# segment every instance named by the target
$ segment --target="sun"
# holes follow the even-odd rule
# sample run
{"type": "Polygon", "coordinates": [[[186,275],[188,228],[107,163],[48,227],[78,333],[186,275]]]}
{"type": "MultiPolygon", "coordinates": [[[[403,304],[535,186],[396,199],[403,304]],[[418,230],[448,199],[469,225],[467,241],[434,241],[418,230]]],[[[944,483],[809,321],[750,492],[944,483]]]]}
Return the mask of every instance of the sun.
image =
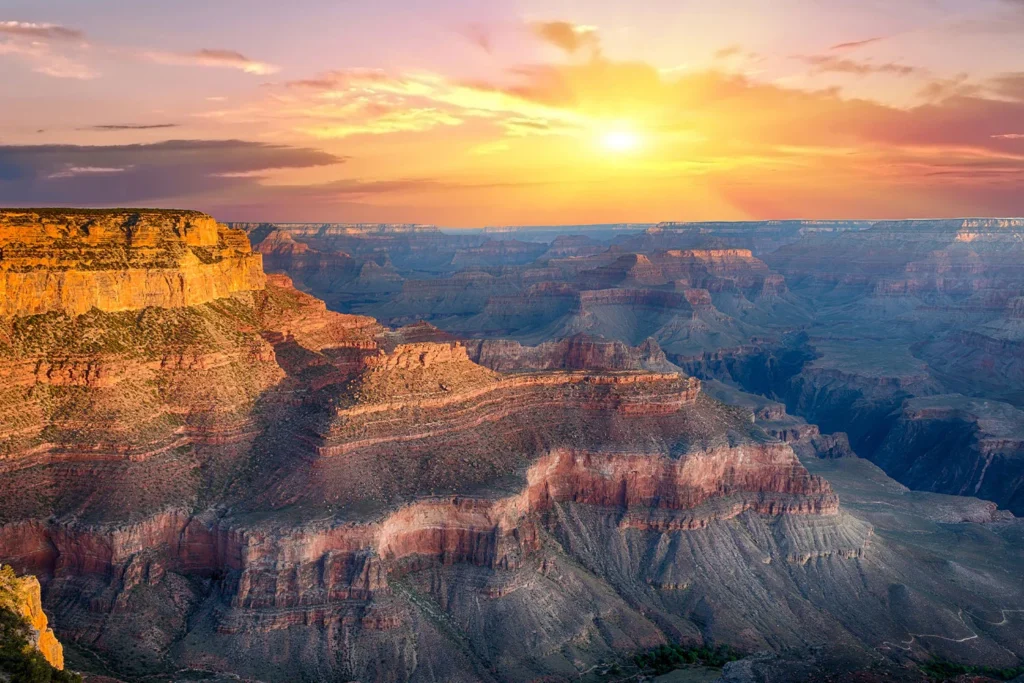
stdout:
{"type": "Polygon", "coordinates": [[[601,146],[608,151],[619,153],[626,153],[636,150],[641,145],[641,138],[635,131],[625,128],[615,128],[602,133],[599,140],[601,146]]]}

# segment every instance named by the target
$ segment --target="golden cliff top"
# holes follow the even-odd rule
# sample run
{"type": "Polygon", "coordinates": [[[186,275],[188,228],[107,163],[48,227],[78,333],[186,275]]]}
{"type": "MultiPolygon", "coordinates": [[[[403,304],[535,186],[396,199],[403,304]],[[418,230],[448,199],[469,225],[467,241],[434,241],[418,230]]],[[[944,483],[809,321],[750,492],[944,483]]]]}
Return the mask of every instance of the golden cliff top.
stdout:
{"type": "Polygon", "coordinates": [[[265,282],[260,254],[254,254],[244,233],[219,224],[210,216],[195,211],[111,209],[107,210],[47,209],[0,210],[0,316],[19,316],[58,312],[75,316],[96,308],[102,311],[134,310],[151,306],[173,308],[202,304],[241,291],[263,289],[265,282]]]}

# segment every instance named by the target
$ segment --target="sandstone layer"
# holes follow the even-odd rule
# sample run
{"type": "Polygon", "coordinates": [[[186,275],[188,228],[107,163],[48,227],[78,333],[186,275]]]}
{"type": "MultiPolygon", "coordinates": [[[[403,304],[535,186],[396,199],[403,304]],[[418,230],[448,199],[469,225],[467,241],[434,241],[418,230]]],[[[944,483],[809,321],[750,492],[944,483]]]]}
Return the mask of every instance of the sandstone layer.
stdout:
{"type": "Polygon", "coordinates": [[[150,307],[177,308],[202,304],[237,292],[257,290],[264,286],[260,255],[253,254],[244,233],[218,225],[213,218],[196,212],[178,211],[103,212],[50,210],[0,211],[0,316],[29,315],[56,312],[76,316],[95,308],[102,311],[124,311],[150,307]]]}
{"type": "Polygon", "coordinates": [[[64,659],[63,648],[50,627],[48,619],[42,607],[40,585],[37,579],[33,576],[18,577],[10,567],[0,565],[0,610],[8,610],[26,620],[32,632],[32,644],[43,656],[50,665],[59,670],[64,670],[64,659]]]}

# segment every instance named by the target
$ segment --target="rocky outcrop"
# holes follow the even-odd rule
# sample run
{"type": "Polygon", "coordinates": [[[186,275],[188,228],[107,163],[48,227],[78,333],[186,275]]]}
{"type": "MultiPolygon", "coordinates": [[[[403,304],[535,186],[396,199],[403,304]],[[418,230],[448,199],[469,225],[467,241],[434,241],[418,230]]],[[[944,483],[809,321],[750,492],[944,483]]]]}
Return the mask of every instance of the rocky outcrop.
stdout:
{"type": "Polygon", "coordinates": [[[669,362],[656,342],[649,340],[637,347],[631,347],[622,342],[591,337],[581,334],[558,341],[546,342],[535,347],[524,346],[518,342],[507,340],[473,340],[465,342],[471,359],[475,362],[500,372],[539,370],[646,370],[660,372],[671,372],[679,370],[669,362]]]}
{"type": "Polygon", "coordinates": [[[872,459],[896,480],[916,489],[980,497],[992,501],[1019,516],[1024,514],[1024,412],[1004,403],[971,399],[958,395],[942,395],[909,399],[902,404],[897,417],[872,459]]]}
{"type": "Polygon", "coordinates": [[[642,254],[627,254],[620,257],[611,263],[593,270],[580,273],[579,277],[583,287],[587,289],[605,289],[618,286],[655,286],[667,284],[666,274],[646,256],[642,254]]]}
{"type": "Polygon", "coordinates": [[[486,266],[502,266],[524,264],[532,262],[545,252],[547,247],[544,243],[530,242],[515,240],[489,240],[477,247],[457,249],[452,259],[451,266],[458,268],[486,266]]]}
{"type": "Polygon", "coordinates": [[[604,252],[607,248],[604,244],[586,235],[560,235],[553,240],[546,251],[537,260],[544,261],[552,259],[575,258],[593,256],[604,252]]]}
{"type": "Polygon", "coordinates": [[[90,515],[146,515],[172,502],[186,505],[199,499],[205,486],[220,486],[268,426],[266,421],[300,408],[306,395],[343,383],[363,369],[367,358],[376,355],[380,327],[374,320],[328,312],[323,303],[293,289],[285,277],[273,276],[264,290],[240,293],[208,304],[177,309],[152,308],[118,313],[91,312],[72,319],[53,313],[42,316],[17,316],[0,322],[0,518],[18,518],[48,511],[90,515]]]}
{"type": "MultiPolygon", "coordinates": [[[[582,591],[642,630],[636,645],[660,641],[661,631],[642,622],[609,588],[596,588],[546,538],[578,533],[562,517],[579,508],[603,511],[621,534],[704,533],[747,517],[832,519],[841,526],[837,499],[826,482],[805,472],[788,446],[739,436],[750,426],[724,406],[701,396],[697,380],[649,371],[575,371],[504,375],[471,362],[464,346],[455,342],[413,342],[385,348],[358,347],[366,353],[356,376],[298,412],[275,413],[276,441],[253,440],[251,458],[218,463],[243,485],[225,488],[213,500],[232,502],[231,507],[204,508],[195,497],[189,509],[171,508],[146,516],[106,507],[88,523],[73,518],[25,515],[0,527],[0,556],[47,579],[49,597],[61,610],[70,638],[109,654],[116,667],[157,667],[172,646],[180,664],[274,678],[275,656],[240,658],[223,652],[266,651],[297,638],[342,652],[349,659],[326,667],[358,677],[392,680],[384,671],[402,671],[407,662],[399,652],[371,654],[380,642],[404,643],[418,627],[419,589],[410,589],[427,571],[479,571],[484,585],[472,589],[460,578],[454,601],[480,595],[524,619],[529,612],[516,597],[538,566],[574,573],[582,591]],[[348,645],[327,645],[342,631],[348,645]]],[[[307,302],[279,276],[273,276],[260,315],[279,324],[274,352],[291,343],[325,354],[347,341],[337,316],[307,302]]],[[[866,542],[867,528],[854,528],[839,554],[857,554],[866,542]]],[[[310,673],[318,666],[291,645],[283,661],[310,673]]],[[[112,498],[104,480],[83,480],[89,498],[112,498]]],[[[450,663],[473,667],[458,646],[438,645],[450,663]]],[[[575,627],[545,637],[550,646],[580,637],[575,627]]],[[[777,556],[803,562],[795,537],[777,556]]],[[[10,485],[25,488],[25,470],[13,470],[10,485]]],[[[286,381],[298,380],[317,366],[305,366],[286,381]]],[[[131,460],[121,478],[147,462],[131,460]]],[[[98,467],[83,453],[79,466],[98,467]]]]}
{"type": "Polygon", "coordinates": [[[41,210],[9,211],[0,212],[0,316],[33,315],[54,312],[75,316],[93,309],[110,312],[141,309],[147,307],[178,308],[208,303],[236,292],[259,290],[264,286],[261,256],[252,253],[245,234],[220,226],[210,216],[188,211],[132,212],[41,210]]]}
{"type": "MultiPolygon", "coordinates": [[[[27,622],[31,630],[31,645],[35,647],[52,667],[59,670],[64,670],[64,659],[63,648],[50,627],[48,619],[43,609],[39,581],[33,576],[18,577],[10,567],[0,565],[0,610],[8,610],[21,617],[27,622]]],[[[0,676],[4,672],[0,668],[0,676]]]]}

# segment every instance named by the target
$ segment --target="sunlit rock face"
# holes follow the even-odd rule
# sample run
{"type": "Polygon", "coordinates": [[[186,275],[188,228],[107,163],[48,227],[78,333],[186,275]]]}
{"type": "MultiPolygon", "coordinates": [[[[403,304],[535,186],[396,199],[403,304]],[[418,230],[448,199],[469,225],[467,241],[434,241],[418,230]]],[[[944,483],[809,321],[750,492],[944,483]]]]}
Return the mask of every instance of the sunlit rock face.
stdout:
{"type": "Polygon", "coordinates": [[[35,647],[53,668],[64,670],[64,657],[63,648],[50,627],[49,621],[43,609],[39,581],[33,576],[17,576],[10,567],[0,565],[0,609],[10,611],[26,620],[30,629],[31,645],[35,647]]]}
{"type": "Polygon", "coordinates": [[[264,286],[260,255],[253,254],[244,233],[218,225],[212,217],[192,211],[108,212],[50,210],[36,211],[0,211],[0,315],[28,315],[55,312],[76,316],[94,309],[110,312],[132,310],[148,307],[177,308],[207,303],[235,292],[259,290],[264,286]]]}

